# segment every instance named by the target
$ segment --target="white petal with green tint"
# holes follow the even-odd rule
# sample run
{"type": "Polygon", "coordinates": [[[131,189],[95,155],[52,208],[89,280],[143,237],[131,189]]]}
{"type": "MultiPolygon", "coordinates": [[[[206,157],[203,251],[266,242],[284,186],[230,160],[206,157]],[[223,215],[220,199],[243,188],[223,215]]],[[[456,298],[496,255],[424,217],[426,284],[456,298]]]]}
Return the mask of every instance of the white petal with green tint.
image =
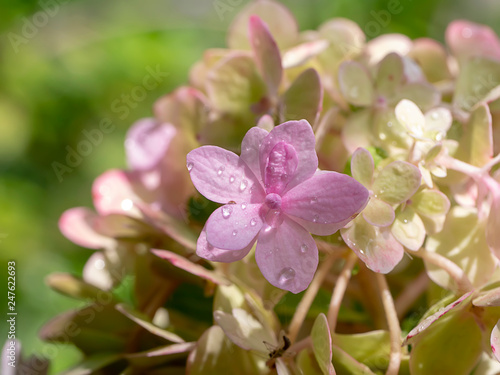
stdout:
{"type": "Polygon", "coordinates": [[[422,112],[415,103],[407,99],[403,99],[396,105],[395,112],[397,120],[407,128],[411,136],[420,139],[424,136],[425,118],[422,112]]]}
{"type": "Polygon", "coordinates": [[[419,192],[414,195],[411,200],[412,201],[411,206],[417,213],[430,217],[446,215],[450,207],[450,202],[448,198],[445,194],[438,190],[427,190],[427,189],[419,192]]]}
{"type": "Polygon", "coordinates": [[[425,132],[428,137],[432,139],[437,141],[441,141],[444,137],[452,124],[452,117],[451,113],[448,109],[444,108],[436,108],[429,111],[425,113],[425,132]]]}
{"type": "Polygon", "coordinates": [[[349,61],[341,64],[339,71],[339,83],[340,89],[345,99],[350,103],[357,106],[370,106],[374,100],[374,92],[373,83],[367,69],[360,63],[353,61],[349,61]]]}
{"type": "Polygon", "coordinates": [[[409,199],[416,191],[419,187],[421,182],[421,175],[419,169],[413,165],[409,163],[401,161],[396,161],[391,163],[381,170],[379,174],[376,178],[373,184],[372,189],[376,197],[390,204],[399,204],[409,199]]]}
{"type": "Polygon", "coordinates": [[[324,375],[331,375],[336,374],[332,364],[332,340],[328,323],[324,313],[319,314],[314,323],[311,334],[314,355],[324,375]]]}
{"type": "Polygon", "coordinates": [[[365,208],[362,212],[362,214],[365,220],[372,225],[380,227],[384,227],[388,226],[392,224],[395,218],[395,214],[394,210],[391,205],[380,200],[380,199],[372,197],[365,208]]]}
{"type": "MultiPolygon", "coordinates": [[[[442,231],[432,236],[428,236],[425,246],[426,251],[435,252],[449,259],[461,268],[475,287],[479,287],[488,282],[496,267],[497,260],[492,254],[486,242],[485,227],[485,223],[478,221],[477,210],[472,208],[467,208],[455,206],[448,213],[445,224],[442,231]]],[[[457,290],[456,284],[444,270],[425,261],[429,276],[435,283],[446,289],[457,290]]]]}
{"type": "Polygon", "coordinates": [[[353,177],[359,182],[369,189],[371,186],[373,181],[374,165],[374,161],[372,156],[370,152],[363,148],[358,148],[353,154],[351,160],[351,173],[353,177]]]}
{"type": "Polygon", "coordinates": [[[412,208],[407,207],[402,211],[398,212],[391,229],[393,236],[404,246],[410,250],[417,251],[423,244],[426,233],[424,225],[421,219],[412,208]]]}

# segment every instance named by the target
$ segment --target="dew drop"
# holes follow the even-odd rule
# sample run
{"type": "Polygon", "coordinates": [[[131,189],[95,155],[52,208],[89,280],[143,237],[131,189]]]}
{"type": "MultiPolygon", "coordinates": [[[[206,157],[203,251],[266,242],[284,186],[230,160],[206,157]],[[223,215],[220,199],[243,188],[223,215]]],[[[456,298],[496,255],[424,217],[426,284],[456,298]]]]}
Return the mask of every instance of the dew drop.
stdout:
{"type": "Polygon", "coordinates": [[[286,267],[281,270],[279,274],[279,281],[278,279],[279,284],[283,286],[287,284],[294,279],[296,274],[295,270],[289,267],[286,267]]]}
{"type": "Polygon", "coordinates": [[[239,190],[242,192],[246,189],[248,185],[248,181],[245,179],[243,179],[240,184],[239,190]]]}
{"type": "Polygon", "coordinates": [[[316,197],[312,197],[310,202],[312,203],[310,204],[313,204],[318,202],[318,198],[316,197]]]}
{"type": "Polygon", "coordinates": [[[384,133],[380,133],[379,136],[381,140],[385,140],[387,139],[387,135],[384,133]]]}
{"type": "Polygon", "coordinates": [[[94,267],[99,270],[104,269],[105,265],[105,264],[104,260],[101,259],[97,259],[94,264],[94,267]]]}
{"type": "Polygon", "coordinates": [[[407,221],[409,220],[405,219],[403,221],[405,224],[409,222],[407,221]]]}
{"type": "Polygon", "coordinates": [[[247,208],[247,203],[242,203],[241,205],[241,209],[244,210],[247,208]]]}
{"type": "Polygon", "coordinates": [[[223,218],[228,219],[230,216],[233,210],[233,208],[229,205],[222,207],[222,214],[223,218]]]}
{"type": "Polygon", "coordinates": [[[250,221],[250,224],[252,227],[256,225],[257,224],[257,220],[254,218],[253,217],[250,221]]]}
{"type": "Polygon", "coordinates": [[[318,222],[319,218],[318,214],[317,216],[316,214],[313,218],[313,222],[316,223],[318,222]]]}
{"type": "Polygon", "coordinates": [[[229,182],[232,183],[235,181],[235,178],[232,174],[229,179],[229,182]]]}
{"type": "Polygon", "coordinates": [[[437,112],[433,112],[431,116],[432,119],[437,120],[439,118],[439,114],[437,112]]]}
{"type": "Polygon", "coordinates": [[[217,172],[217,175],[220,176],[221,176],[223,172],[225,169],[225,167],[224,166],[220,166],[217,172]]]}
{"type": "Polygon", "coordinates": [[[238,230],[234,230],[233,229],[232,236],[236,236],[238,232],[236,231],[238,230]]]}
{"type": "Polygon", "coordinates": [[[387,125],[390,129],[393,125],[392,121],[389,121],[387,124],[387,125]]]}
{"type": "Polygon", "coordinates": [[[194,165],[192,162],[188,162],[187,165],[186,165],[189,172],[193,169],[194,165]]]}
{"type": "Polygon", "coordinates": [[[302,244],[300,248],[301,253],[303,253],[303,254],[307,252],[309,248],[308,247],[306,244],[302,244]]]}

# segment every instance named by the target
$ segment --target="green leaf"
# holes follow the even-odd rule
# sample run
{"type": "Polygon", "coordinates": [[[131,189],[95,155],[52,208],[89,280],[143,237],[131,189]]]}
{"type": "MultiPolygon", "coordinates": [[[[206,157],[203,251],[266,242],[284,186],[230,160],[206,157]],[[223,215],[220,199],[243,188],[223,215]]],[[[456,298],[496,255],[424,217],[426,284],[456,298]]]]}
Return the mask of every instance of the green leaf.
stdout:
{"type": "Polygon", "coordinates": [[[375,375],[368,366],[359,362],[342,349],[336,345],[332,345],[333,359],[333,364],[335,368],[339,374],[360,375],[375,375]]]}
{"type": "Polygon", "coordinates": [[[373,184],[372,189],[376,197],[390,204],[398,204],[410,199],[420,186],[421,180],[421,175],[419,169],[413,165],[409,163],[401,161],[394,161],[382,169],[376,178],[373,184]]]}
{"type": "Polygon", "coordinates": [[[426,332],[420,335],[419,339],[414,345],[411,352],[410,363],[411,375],[442,374],[469,375],[479,360],[482,349],[482,333],[476,322],[474,315],[467,311],[463,311],[450,316],[446,319],[440,320],[426,330],[426,332]]]}
{"type": "Polygon", "coordinates": [[[329,375],[336,374],[332,364],[332,341],[329,326],[325,314],[319,314],[314,323],[311,333],[312,344],[315,357],[324,375],[329,375]]]}
{"type": "Polygon", "coordinates": [[[350,103],[357,106],[365,106],[363,107],[371,106],[374,100],[375,96],[372,80],[368,71],[363,65],[355,61],[348,61],[341,64],[339,70],[339,84],[340,90],[345,99],[350,103]]]}
{"type": "Polygon", "coordinates": [[[332,337],[335,344],[355,359],[369,367],[375,371],[385,371],[389,363],[390,345],[390,339],[389,332],[380,330],[357,334],[336,334],[332,337]]]}
{"type": "Polygon", "coordinates": [[[373,181],[374,165],[374,160],[370,152],[363,148],[358,148],[353,154],[351,160],[351,172],[353,177],[359,182],[369,189],[371,186],[373,181]]]}
{"type": "Polygon", "coordinates": [[[416,251],[422,246],[426,235],[425,227],[421,219],[411,207],[407,207],[403,210],[399,210],[392,226],[391,231],[395,238],[404,246],[410,250],[416,251]]]}
{"type": "Polygon", "coordinates": [[[322,102],[322,88],[319,76],[315,69],[310,68],[301,73],[297,78],[290,86],[284,94],[281,100],[280,107],[280,114],[281,122],[292,120],[306,119],[309,123],[313,125],[320,110],[322,102]]]}

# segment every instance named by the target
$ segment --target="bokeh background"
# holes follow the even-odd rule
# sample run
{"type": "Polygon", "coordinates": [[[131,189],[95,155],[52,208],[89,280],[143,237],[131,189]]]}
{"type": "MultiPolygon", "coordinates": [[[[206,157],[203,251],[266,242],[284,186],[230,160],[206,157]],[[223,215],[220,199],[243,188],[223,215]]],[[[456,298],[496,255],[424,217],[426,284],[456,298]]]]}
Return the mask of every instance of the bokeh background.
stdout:
{"type": "MultiPolygon", "coordinates": [[[[226,31],[232,19],[250,0],[133,0],[128,2],[113,0],[0,0],[0,277],[1,313],[7,312],[7,261],[15,259],[17,271],[16,307],[17,311],[17,336],[22,342],[24,354],[42,354],[50,349],[36,337],[42,324],[58,313],[81,304],[52,292],[44,283],[44,279],[50,272],[63,271],[81,275],[82,266],[92,252],[74,245],[60,234],[57,225],[58,218],[65,209],[76,206],[92,206],[90,190],[93,179],[107,169],[125,167],[123,141],[128,127],[139,118],[151,116],[151,104],[160,96],[187,82],[190,66],[200,58],[205,49],[225,46],[226,31]],[[75,166],[58,175],[54,169],[55,163],[67,164],[68,147],[76,150],[87,132],[97,129],[103,120],[112,122],[113,131],[103,135],[103,139],[75,166]],[[138,89],[150,69],[162,72],[153,90],[138,89]]],[[[489,25],[500,33],[500,1],[493,0],[283,0],[297,18],[301,30],[312,29],[331,17],[346,17],[355,21],[372,38],[385,33],[400,32],[413,38],[430,37],[443,42],[446,25],[452,20],[462,18],[489,25]],[[387,13],[394,6],[403,9],[397,14],[387,13]]],[[[58,373],[75,363],[80,355],[74,348],[59,346],[50,373],[58,373]]],[[[0,316],[0,341],[2,345],[7,336],[6,318],[0,316]]]]}

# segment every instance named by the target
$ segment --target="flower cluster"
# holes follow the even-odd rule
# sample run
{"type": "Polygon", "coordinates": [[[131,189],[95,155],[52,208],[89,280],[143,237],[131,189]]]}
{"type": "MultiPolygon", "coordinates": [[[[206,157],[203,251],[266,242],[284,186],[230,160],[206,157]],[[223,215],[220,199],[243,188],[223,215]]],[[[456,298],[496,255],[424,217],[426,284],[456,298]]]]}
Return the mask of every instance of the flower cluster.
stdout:
{"type": "Polygon", "coordinates": [[[89,302],[85,307],[56,316],[40,331],[43,340],[73,343],[86,357],[74,370],[111,373],[268,374],[331,374],[338,373],[395,374],[480,374],[500,372],[500,272],[500,168],[500,40],[488,27],[465,21],[453,21],[446,30],[446,46],[427,38],[412,40],[400,34],[383,35],[368,42],[357,24],[337,17],[313,31],[300,32],[292,15],[279,2],[258,0],[247,5],[230,26],[227,49],[209,49],[190,71],[189,84],[157,100],[153,118],[138,121],[128,132],[125,147],[129,169],[108,171],[96,179],[92,191],[95,211],[81,207],[65,211],[59,223],[62,233],[76,244],[95,250],[84,267],[82,279],[65,273],[52,274],[46,282],[57,291],[89,302]]]}

